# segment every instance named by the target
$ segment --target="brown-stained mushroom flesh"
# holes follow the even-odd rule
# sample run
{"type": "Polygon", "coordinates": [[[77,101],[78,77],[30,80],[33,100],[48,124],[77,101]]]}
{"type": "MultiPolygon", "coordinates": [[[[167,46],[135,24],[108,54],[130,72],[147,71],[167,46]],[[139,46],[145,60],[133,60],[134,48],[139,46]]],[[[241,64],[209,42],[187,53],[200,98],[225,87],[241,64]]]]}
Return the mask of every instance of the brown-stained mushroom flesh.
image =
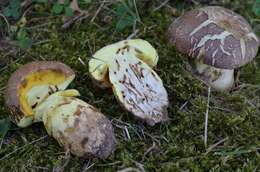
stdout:
{"type": "Polygon", "coordinates": [[[158,58],[156,50],[146,41],[138,39],[139,40],[126,40],[104,47],[95,53],[89,63],[90,72],[94,80],[99,83],[106,83],[107,86],[111,86],[116,97],[120,104],[126,109],[140,119],[144,120],[147,124],[152,125],[168,119],[167,106],[168,108],[168,95],[159,76],[151,69],[157,64],[158,58]]]}
{"type": "Polygon", "coordinates": [[[208,6],[187,12],[175,20],[170,26],[168,30],[168,36],[169,40],[176,48],[180,52],[190,57],[194,67],[192,72],[200,79],[217,90],[226,90],[232,87],[234,80],[234,69],[246,64],[252,60],[256,56],[259,44],[259,40],[246,20],[240,15],[230,10],[216,6],[208,6]]]}

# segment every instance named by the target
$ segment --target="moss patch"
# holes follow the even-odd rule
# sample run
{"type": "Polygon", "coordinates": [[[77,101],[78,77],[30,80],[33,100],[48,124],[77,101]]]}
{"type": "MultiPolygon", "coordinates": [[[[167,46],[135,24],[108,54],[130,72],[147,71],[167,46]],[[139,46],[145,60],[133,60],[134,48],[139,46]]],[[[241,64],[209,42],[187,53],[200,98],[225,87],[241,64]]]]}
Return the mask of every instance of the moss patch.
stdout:
{"type": "MultiPolygon", "coordinates": [[[[106,160],[85,160],[72,156],[65,167],[65,171],[81,171],[88,168],[92,171],[114,171],[131,167],[139,170],[143,167],[146,171],[258,171],[260,166],[260,115],[260,65],[259,54],[255,61],[243,67],[240,76],[240,86],[235,90],[229,93],[218,93],[213,91],[210,101],[208,136],[209,147],[222,140],[222,142],[206,152],[203,141],[204,123],[204,117],[207,99],[207,87],[190,75],[185,69],[186,58],[175,51],[167,42],[165,32],[173,17],[182,13],[192,8],[209,4],[209,1],[195,1],[200,3],[195,4],[190,1],[171,1],[158,9],[163,2],[159,1],[138,1],[137,7],[142,21],[135,26],[139,30],[137,37],[145,39],[151,43],[158,51],[159,61],[156,71],[162,79],[168,92],[170,101],[169,112],[170,120],[166,123],[150,127],[138,121],[120,107],[111,91],[98,90],[92,83],[88,71],[87,63],[95,51],[104,46],[126,38],[133,33],[132,27],[125,29],[120,33],[115,31],[118,18],[115,14],[117,2],[106,2],[92,23],[90,22],[102,2],[88,4],[82,6],[91,14],[88,18],[76,24],[66,32],[60,32],[62,22],[60,16],[53,16],[49,11],[48,6],[40,5],[33,9],[35,15],[28,16],[27,27],[36,45],[24,53],[19,53],[15,56],[9,55],[5,51],[1,51],[2,57],[4,54],[8,62],[1,66],[0,89],[0,118],[6,118],[9,113],[4,106],[4,88],[7,81],[13,71],[27,62],[38,60],[58,60],[65,63],[75,70],[76,78],[70,87],[78,89],[82,96],[80,98],[97,107],[112,120],[117,135],[118,145],[117,151],[106,160]],[[126,129],[129,131],[130,139],[126,135],[126,129]],[[80,58],[86,65],[82,64],[80,58]]],[[[44,138],[36,142],[32,142],[47,134],[42,124],[36,124],[24,129],[20,129],[13,125],[11,130],[4,139],[0,152],[0,157],[4,157],[16,149],[14,153],[0,161],[0,171],[50,171],[61,168],[66,162],[65,152],[52,137],[44,138]]],[[[252,1],[216,1],[217,5],[222,5],[244,15],[254,27],[258,24],[251,10],[252,1]]]]}

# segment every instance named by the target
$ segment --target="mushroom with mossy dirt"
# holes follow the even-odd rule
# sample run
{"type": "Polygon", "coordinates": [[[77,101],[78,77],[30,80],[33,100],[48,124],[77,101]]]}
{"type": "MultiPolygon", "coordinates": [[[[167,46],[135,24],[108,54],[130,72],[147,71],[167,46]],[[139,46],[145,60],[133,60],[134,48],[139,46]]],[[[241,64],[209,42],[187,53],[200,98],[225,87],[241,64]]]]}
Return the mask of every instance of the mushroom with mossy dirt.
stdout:
{"type": "Polygon", "coordinates": [[[139,39],[134,39],[132,40],[124,40],[102,48],[94,54],[92,59],[89,62],[89,71],[95,83],[102,88],[111,87],[117,99],[122,106],[139,118],[151,125],[153,125],[159,122],[167,120],[168,116],[167,112],[168,102],[168,98],[167,93],[159,76],[152,69],[158,63],[158,55],[156,51],[149,42],[139,39]]]}
{"type": "Polygon", "coordinates": [[[80,95],[77,90],[65,90],[69,84],[73,81],[75,74],[71,68],[60,62],[48,61],[40,61],[27,64],[16,70],[9,80],[6,89],[6,93],[5,97],[7,106],[10,110],[11,114],[10,115],[11,120],[20,127],[26,127],[35,122],[43,122],[48,134],[52,136],[63,146],[73,154],[82,157],[93,157],[106,158],[115,150],[116,142],[114,132],[110,121],[94,107],[75,97],[80,95]]]}
{"type": "Polygon", "coordinates": [[[242,16],[222,7],[214,6],[209,6],[189,11],[176,19],[170,26],[168,30],[168,35],[169,40],[176,48],[180,52],[190,57],[191,71],[192,73],[205,83],[217,90],[222,91],[230,89],[233,85],[234,81],[234,69],[246,64],[252,60],[256,56],[259,44],[259,40],[246,20],[242,16]]]}

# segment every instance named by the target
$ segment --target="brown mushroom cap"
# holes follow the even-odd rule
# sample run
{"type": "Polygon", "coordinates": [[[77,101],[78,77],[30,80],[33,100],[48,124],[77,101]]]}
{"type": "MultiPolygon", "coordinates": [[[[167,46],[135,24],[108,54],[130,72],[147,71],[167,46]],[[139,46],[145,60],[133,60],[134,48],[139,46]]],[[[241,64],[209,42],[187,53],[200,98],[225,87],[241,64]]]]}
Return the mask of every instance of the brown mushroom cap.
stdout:
{"type": "Polygon", "coordinates": [[[233,69],[241,66],[249,62],[256,56],[259,44],[259,40],[246,20],[242,16],[222,7],[214,6],[207,7],[191,10],[178,18],[171,24],[168,30],[168,36],[170,41],[176,48],[176,49],[182,53],[201,60],[208,65],[223,69],[233,69]]]}
{"type": "MultiPolygon", "coordinates": [[[[32,62],[25,65],[20,68],[14,72],[8,82],[6,87],[5,100],[7,106],[11,112],[11,116],[12,121],[16,123],[19,126],[23,127],[27,126],[29,122],[26,124],[20,124],[21,120],[27,117],[33,120],[33,114],[28,113],[28,108],[24,107],[25,105],[21,101],[21,89],[25,89],[30,83],[28,82],[37,82],[49,86],[50,91],[56,91],[63,88],[59,88],[58,84],[64,84],[61,82],[66,82],[66,80],[71,80],[61,87],[65,87],[73,80],[75,75],[72,69],[66,65],[62,63],[54,61],[38,61],[36,62],[32,62]],[[52,81],[45,78],[51,76],[52,81]],[[49,75],[54,72],[53,76],[49,75]],[[62,78],[54,78],[58,76],[62,78]],[[36,74],[34,77],[32,74],[36,74]],[[53,85],[51,84],[56,83],[53,85]]],[[[40,95],[43,97],[36,97],[42,100],[46,95],[40,95]]],[[[34,100],[32,103],[36,101],[41,101],[39,100],[34,100]]],[[[32,83],[31,87],[35,86],[32,83]]],[[[46,94],[45,92],[40,94],[46,94]]],[[[27,89],[33,89],[29,88],[27,89]]]]}

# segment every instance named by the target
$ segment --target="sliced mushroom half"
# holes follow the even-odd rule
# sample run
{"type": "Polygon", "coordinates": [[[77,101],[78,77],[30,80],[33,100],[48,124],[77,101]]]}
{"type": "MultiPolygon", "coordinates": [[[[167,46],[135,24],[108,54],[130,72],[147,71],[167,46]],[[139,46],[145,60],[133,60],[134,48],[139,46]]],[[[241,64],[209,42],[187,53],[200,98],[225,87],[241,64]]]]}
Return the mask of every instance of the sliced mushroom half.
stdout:
{"type": "Polygon", "coordinates": [[[122,106],[137,117],[145,121],[150,125],[153,125],[159,122],[164,121],[168,118],[167,108],[168,106],[168,98],[167,93],[159,76],[151,69],[157,64],[158,58],[156,50],[146,41],[138,39],[139,40],[126,40],[104,47],[95,53],[89,63],[89,68],[92,78],[102,87],[107,87],[111,86],[116,97],[122,106]]]}

